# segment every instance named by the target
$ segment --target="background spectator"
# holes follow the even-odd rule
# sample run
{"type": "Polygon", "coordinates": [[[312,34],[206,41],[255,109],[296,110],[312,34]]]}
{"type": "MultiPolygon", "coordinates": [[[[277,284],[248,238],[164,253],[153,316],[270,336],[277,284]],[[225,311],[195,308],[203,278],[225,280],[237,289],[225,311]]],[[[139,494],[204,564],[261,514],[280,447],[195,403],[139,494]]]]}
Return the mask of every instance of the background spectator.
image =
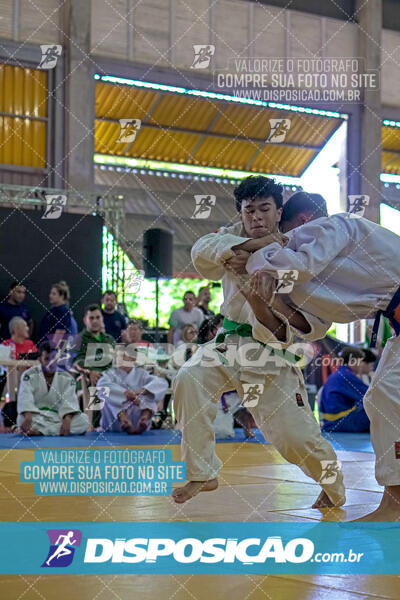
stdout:
{"type": "Polygon", "coordinates": [[[121,342],[121,337],[122,331],[126,329],[127,326],[125,316],[117,310],[117,301],[116,294],[111,290],[106,290],[103,295],[102,300],[104,308],[102,310],[105,329],[105,332],[113,337],[116,342],[121,342]]]}
{"type": "Polygon", "coordinates": [[[360,377],[364,383],[368,386],[370,385],[375,365],[377,361],[377,356],[373,351],[368,348],[363,348],[364,357],[361,364],[361,370],[360,377]]]}
{"type": "Polygon", "coordinates": [[[122,333],[122,340],[124,343],[131,344],[133,343],[142,346],[152,346],[151,342],[142,339],[143,331],[143,324],[141,320],[137,319],[129,319],[127,328],[122,333]]]}
{"type": "Polygon", "coordinates": [[[14,350],[15,356],[11,356],[9,357],[19,359],[21,353],[25,354],[37,352],[37,347],[29,338],[29,328],[27,322],[21,317],[13,317],[9,323],[9,329],[11,336],[9,339],[3,341],[3,345],[7,346],[14,345],[14,350]]]}
{"type": "Polygon", "coordinates": [[[50,290],[49,297],[50,308],[41,321],[39,333],[39,341],[45,341],[54,334],[77,334],[77,329],[76,322],[69,307],[70,292],[69,287],[65,281],[61,281],[53,284],[50,290]]]}
{"type": "Polygon", "coordinates": [[[26,294],[26,287],[15,281],[10,284],[8,292],[7,299],[0,303],[0,336],[1,340],[7,339],[9,336],[9,323],[12,318],[16,316],[22,317],[28,324],[29,330],[29,335],[32,335],[33,329],[33,322],[31,316],[31,312],[27,305],[24,302],[26,294]]]}
{"type": "Polygon", "coordinates": [[[362,404],[364,396],[368,387],[360,378],[363,367],[364,354],[362,350],[357,348],[345,347],[341,354],[343,364],[336,371],[329,376],[322,388],[320,399],[320,413],[321,423],[323,431],[348,432],[369,432],[370,423],[362,404]]]}
{"type": "Polygon", "coordinates": [[[112,360],[112,351],[115,346],[115,341],[113,337],[102,331],[104,325],[103,320],[103,316],[100,308],[98,304],[93,304],[86,307],[83,320],[86,328],[79,334],[76,342],[77,352],[75,359],[74,365],[77,369],[88,377],[90,385],[95,386],[103,371],[109,367],[112,360]],[[98,365],[94,364],[97,357],[95,352],[88,351],[89,344],[105,344],[110,346],[109,361],[98,359],[98,365]]]}
{"type": "Polygon", "coordinates": [[[209,286],[205,286],[200,288],[197,299],[197,306],[203,313],[205,317],[211,317],[216,313],[209,309],[209,302],[211,301],[211,297],[210,290],[209,286]]]}
{"type": "Polygon", "coordinates": [[[180,340],[183,327],[187,324],[194,324],[198,329],[204,319],[203,312],[195,306],[196,300],[194,293],[191,291],[187,291],[183,297],[184,304],[182,308],[176,309],[171,313],[169,321],[170,327],[168,334],[168,342],[175,344],[180,340]]]}

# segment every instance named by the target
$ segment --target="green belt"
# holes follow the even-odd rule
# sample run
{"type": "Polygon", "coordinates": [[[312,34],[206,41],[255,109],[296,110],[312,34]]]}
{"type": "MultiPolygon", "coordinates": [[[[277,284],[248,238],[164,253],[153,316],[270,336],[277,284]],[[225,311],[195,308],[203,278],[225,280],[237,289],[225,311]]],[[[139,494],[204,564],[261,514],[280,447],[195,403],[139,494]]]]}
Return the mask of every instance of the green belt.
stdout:
{"type": "MultiPolygon", "coordinates": [[[[253,340],[252,334],[252,326],[248,324],[243,324],[224,318],[223,325],[223,330],[216,336],[216,343],[220,343],[224,342],[227,335],[232,334],[236,334],[242,337],[251,337],[253,340]]],[[[296,364],[302,357],[289,352],[276,349],[269,345],[256,340],[255,341],[270,350],[272,355],[277,356],[290,363],[296,364]]]]}
{"type": "Polygon", "coordinates": [[[39,410],[50,411],[58,414],[58,410],[53,409],[48,407],[40,407],[39,410]]]}

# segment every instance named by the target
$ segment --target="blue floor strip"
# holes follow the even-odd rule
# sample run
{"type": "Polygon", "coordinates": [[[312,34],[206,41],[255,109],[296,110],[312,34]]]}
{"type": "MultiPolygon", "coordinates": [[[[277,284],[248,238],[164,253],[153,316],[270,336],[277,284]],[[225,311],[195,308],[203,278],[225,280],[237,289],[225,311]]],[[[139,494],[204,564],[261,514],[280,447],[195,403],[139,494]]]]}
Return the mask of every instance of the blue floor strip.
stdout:
{"type": "MultiPolygon", "coordinates": [[[[181,431],[173,430],[152,430],[140,435],[130,435],[122,433],[105,433],[91,432],[84,435],[63,437],[59,436],[40,436],[28,438],[18,434],[0,434],[0,449],[32,449],[53,448],[115,446],[119,447],[136,446],[166,446],[181,443],[181,431]]],[[[335,433],[326,432],[322,435],[331,442],[335,450],[344,450],[373,453],[369,434],[335,433]]],[[[253,440],[245,438],[243,429],[235,428],[235,438],[229,438],[217,441],[217,443],[266,443],[262,434],[258,429],[253,430],[256,436],[253,440]]]]}

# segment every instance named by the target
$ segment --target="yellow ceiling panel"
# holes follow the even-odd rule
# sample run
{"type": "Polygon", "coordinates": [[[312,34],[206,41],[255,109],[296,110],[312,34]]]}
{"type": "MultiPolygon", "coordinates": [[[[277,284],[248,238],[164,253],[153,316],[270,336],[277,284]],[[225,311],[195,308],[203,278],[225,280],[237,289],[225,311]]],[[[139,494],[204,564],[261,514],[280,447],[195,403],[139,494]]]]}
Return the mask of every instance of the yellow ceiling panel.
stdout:
{"type": "Polygon", "coordinates": [[[159,102],[149,118],[148,122],[152,124],[164,126],[170,125],[182,129],[188,129],[201,131],[206,130],[212,121],[215,115],[221,108],[221,103],[211,101],[206,99],[199,101],[199,99],[191,96],[184,96],[169,94],[163,94],[159,102]]]}
{"type": "Polygon", "coordinates": [[[400,151],[398,152],[382,151],[382,172],[387,173],[400,175],[400,151]]]}
{"type": "Polygon", "coordinates": [[[0,163],[27,166],[39,168],[45,168],[46,164],[46,123],[42,121],[32,120],[25,118],[0,117],[0,163]]]}
{"type": "Polygon", "coordinates": [[[46,71],[8,65],[0,64],[0,112],[28,116],[46,117],[47,113],[47,75],[46,71]]]}
{"type": "Polygon", "coordinates": [[[158,96],[157,92],[153,91],[101,83],[96,83],[96,103],[95,108],[97,117],[104,117],[113,119],[128,118],[135,118],[144,119],[153,103],[158,96]]]}
{"type": "Polygon", "coordinates": [[[154,160],[161,160],[185,163],[199,139],[200,135],[176,132],[172,133],[167,130],[148,128],[144,127],[139,133],[135,141],[126,156],[146,158],[154,160]]]}
{"type": "Polygon", "coordinates": [[[382,129],[382,145],[384,149],[391,149],[400,151],[400,128],[396,127],[387,127],[383,126],[382,129]]]}
{"type": "Polygon", "coordinates": [[[207,99],[191,96],[145,90],[139,88],[96,83],[96,117],[109,118],[111,122],[96,120],[96,152],[232,169],[285,174],[299,176],[341,123],[340,119],[207,99]],[[142,126],[132,144],[116,143],[120,130],[118,118],[138,118],[142,120],[142,126]],[[284,140],[279,144],[271,144],[266,142],[270,129],[269,119],[290,119],[290,127],[284,140]]]}

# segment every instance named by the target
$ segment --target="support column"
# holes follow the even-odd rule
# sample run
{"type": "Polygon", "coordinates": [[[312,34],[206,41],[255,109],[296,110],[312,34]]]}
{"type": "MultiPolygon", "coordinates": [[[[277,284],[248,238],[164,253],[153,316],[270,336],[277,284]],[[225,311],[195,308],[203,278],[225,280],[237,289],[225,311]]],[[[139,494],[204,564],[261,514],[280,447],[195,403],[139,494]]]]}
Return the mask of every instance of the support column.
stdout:
{"type": "MultiPolygon", "coordinates": [[[[381,200],[381,186],[380,181],[382,148],[381,147],[382,111],[381,102],[381,90],[380,89],[364,89],[361,109],[359,142],[360,146],[360,162],[359,166],[360,186],[358,191],[349,191],[349,193],[365,194],[370,197],[369,204],[366,208],[364,216],[379,223],[379,208],[381,200]]],[[[359,42],[359,57],[364,60],[364,72],[374,71],[379,74],[381,67],[382,5],[382,0],[356,0],[356,10],[355,15],[358,22],[359,42]]]]}
{"type": "Polygon", "coordinates": [[[93,155],[94,149],[95,83],[94,79],[95,67],[90,57],[91,41],[91,7],[92,3],[86,0],[69,0],[68,5],[69,17],[66,22],[70,24],[65,39],[67,56],[66,97],[66,141],[67,175],[68,186],[71,190],[82,191],[92,191],[94,180],[93,155]]]}

